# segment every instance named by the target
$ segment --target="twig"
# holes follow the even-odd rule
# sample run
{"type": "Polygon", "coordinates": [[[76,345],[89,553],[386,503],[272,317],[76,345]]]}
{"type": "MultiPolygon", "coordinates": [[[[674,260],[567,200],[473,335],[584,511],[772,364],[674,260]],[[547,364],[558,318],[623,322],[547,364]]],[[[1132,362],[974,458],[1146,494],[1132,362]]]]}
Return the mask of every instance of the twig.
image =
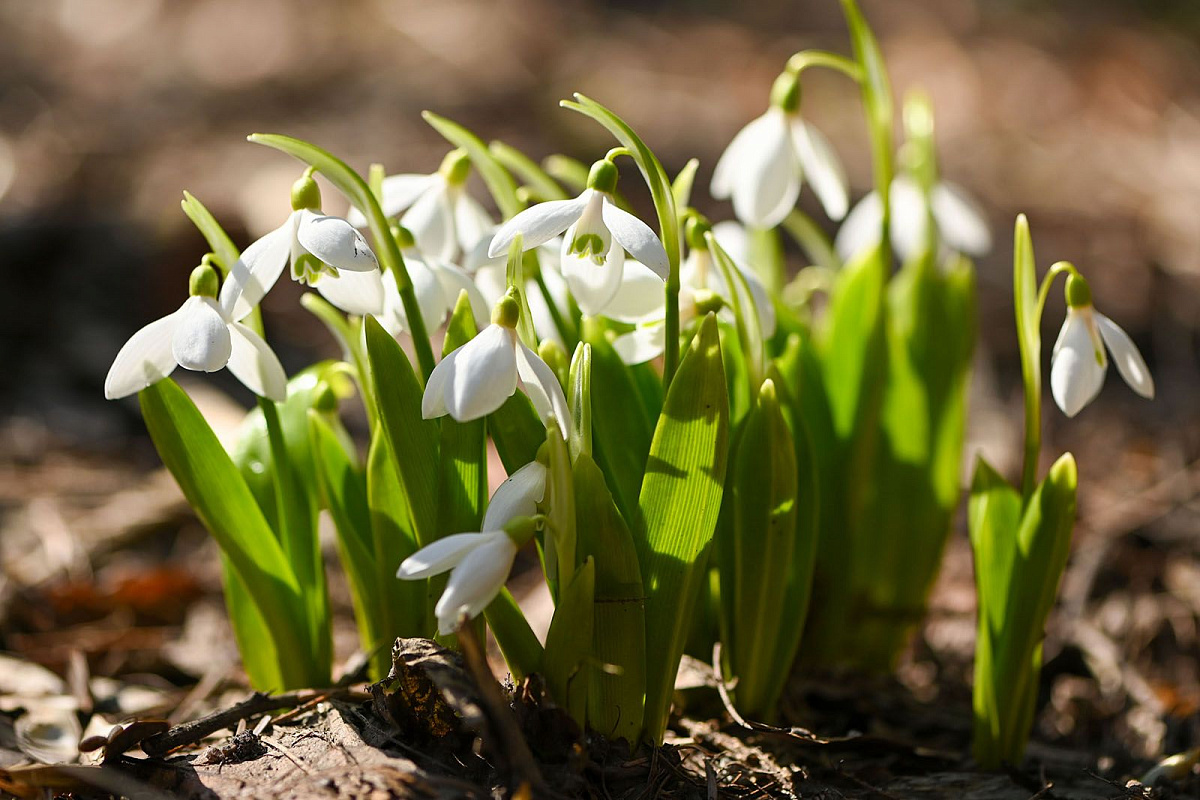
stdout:
{"type": "Polygon", "coordinates": [[[241,721],[262,713],[281,708],[290,708],[303,704],[323,694],[317,690],[308,689],[275,695],[255,693],[245,700],[227,709],[215,712],[199,719],[181,724],[142,742],[141,747],[148,756],[157,757],[177,748],[196,743],[205,737],[222,729],[232,727],[241,721]]]}

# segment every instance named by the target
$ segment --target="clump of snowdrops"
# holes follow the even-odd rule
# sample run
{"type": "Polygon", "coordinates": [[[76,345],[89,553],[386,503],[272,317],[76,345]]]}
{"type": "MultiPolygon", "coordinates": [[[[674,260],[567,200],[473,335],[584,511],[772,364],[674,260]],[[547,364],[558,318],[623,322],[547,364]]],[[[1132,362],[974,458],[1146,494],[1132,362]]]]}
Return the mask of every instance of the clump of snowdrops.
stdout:
{"type": "MultiPolygon", "coordinates": [[[[361,635],[375,675],[386,673],[392,640],[490,628],[516,678],[540,672],[553,698],[581,724],[608,737],[662,742],[681,656],[714,654],[741,713],[769,721],[794,664],[889,670],[922,616],[959,498],[967,387],[975,330],[975,285],[970,258],[990,248],[989,226],[963,191],[938,176],[930,101],[915,93],[903,104],[904,143],[893,142],[893,97],[875,38],[852,0],[843,0],[853,55],[811,50],[793,55],[766,96],[767,110],[739,131],[713,169],[710,194],[731,201],[735,220],[712,223],[690,204],[699,163],[690,160],[673,178],[630,126],[606,107],[580,94],[561,105],[606,127],[616,146],[589,166],[560,155],[541,162],[429,112],[424,117],[453,147],[434,174],[390,174],[373,164],[365,177],[316,145],[276,134],[249,137],[305,163],[276,229],[240,250],[198,200],[186,194],[182,208],[209,241],[179,310],[140,329],[116,356],[104,388],[111,400],[136,393],[158,452],[222,551],[228,608],[248,676],[258,690],[281,690],[330,682],[331,612],[317,533],[320,513],[331,516],[361,635]],[[872,146],[875,189],[853,206],[836,147],[803,114],[803,73],[812,68],[838,71],[861,98],[872,146]],[[266,340],[259,304],[284,273],[312,289],[301,301],[336,341],[341,355],[287,376],[266,340]],[[260,399],[226,450],[171,373],[178,367],[207,373],[227,368],[260,399]],[[535,547],[555,605],[548,634],[539,641],[505,584],[518,552],[535,547]],[[363,452],[338,414],[356,393],[364,406],[370,437],[363,452]],[[833,241],[795,203],[807,186],[838,231],[833,241]],[[656,212],[649,224],[625,200],[642,193],[624,163],[634,164],[656,212]],[[351,204],[345,218],[325,213],[319,174],[351,204]],[[489,498],[488,449],[493,446],[508,475],[489,498]],[[466,189],[472,170],[482,178],[499,219],[466,189]],[[794,240],[805,266],[793,274],[785,263],[782,234],[794,240]]],[[[975,698],[977,758],[987,767],[1019,760],[1032,722],[1042,633],[1065,562],[1074,517],[1075,465],[1067,453],[1040,482],[1040,318],[1053,277],[1065,273],[1068,315],[1052,357],[1051,388],[1056,403],[1071,417],[1099,392],[1110,351],[1122,377],[1143,396],[1154,392],[1147,368],[1127,335],[1094,308],[1087,282],[1073,265],[1054,264],[1038,292],[1028,226],[1017,225],[1015,292],[1026,396],[1025,470],[1018,490],[980,460],[970,492],[969,515],[980,602],[975,698]]]]}

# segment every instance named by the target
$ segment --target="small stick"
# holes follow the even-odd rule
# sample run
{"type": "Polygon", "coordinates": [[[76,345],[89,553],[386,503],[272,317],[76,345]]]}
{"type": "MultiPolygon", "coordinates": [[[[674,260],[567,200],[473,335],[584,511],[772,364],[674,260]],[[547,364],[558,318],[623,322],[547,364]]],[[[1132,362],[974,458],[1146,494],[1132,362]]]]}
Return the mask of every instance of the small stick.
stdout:
{"type": "Polygon", "coordinates": [[[309,701],[322,694],[317,690],[307,689],[275,695],[255,693],[245,700],[227,709],[215,712],[199,719],[178,725],[161,734],[149,738],[141,743],[141,748],[148,756],[157,757],[177,748],[196,743],[205,737],[222,729],[229,728],[246,719],[265,712],[282,708],[291,708],[309,701]]]}

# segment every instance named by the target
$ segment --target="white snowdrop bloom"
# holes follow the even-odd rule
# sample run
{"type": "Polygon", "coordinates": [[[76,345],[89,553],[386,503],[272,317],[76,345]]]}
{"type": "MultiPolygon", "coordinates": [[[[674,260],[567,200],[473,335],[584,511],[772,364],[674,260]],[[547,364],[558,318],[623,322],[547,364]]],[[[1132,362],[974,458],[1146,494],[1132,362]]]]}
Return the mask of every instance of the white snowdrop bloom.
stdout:
{"type": "MultiPolygon", "coordinates": [[[[465,252],[495,224],[484,208],[465,190],[471,162],[463,150],[454,150],[446,156],[438,172],[431,174],[401,174],[385,177],[382,183],[380,207],[387,218],[400,216],[400,224],[412,232],[418,249],[429,260],[437,262],[453,262],[460,251],[465,252]]],[[[347,215],[348,221],[357,228],[368,224],[361,211],[352,208],[347,215]]]]}
{"type": "Polygon", "coordinates": [[[426,578],[452,569],[446,588],[435,608],[441,635],[453,633],[462,614],[473,619],[493,600],[505,584],[515,556],[531,529],[518,519],[532,517],[545,494],[547,469],[536,460],[513,473],[497,489],[490,501],[482,524],[483,532],[460,533],[442,538],[416,552],[400,565],[397,577],[412,580],[426,578]],[[506,527],[514,528],[513,533],[507,532],[506,527]]]}
{"type": "Polygon", "coordinates": [[[449,415],[457,421],[467,421],[481,418],[495,411],[520,387],[528,396],[545,425],[553,416],[566,438],[570,420],[566,398],[551,368],[532,350],[520,341],[515,330],[520,313],[516,299],[505,296],[492,312],[492,323],[467,343],[447,355],[435,368],[428,379],[423,396],[422,415],[426,419],[449,415]]]}
{"type": "Polygon", "coordinates": [[[1069,417],[1073,417],[1097,396],[1104,382],[1108,364],[1106,349],[1111,353],[1120,374],[1127,384],[1142,397],[1153,399],[1155,390],[1153,380],[1139,351],[1126,332],[1110,319],[1092,307],[1090,288],[1082,277],[1072,273],[1067,280],[1067,315],[1053,349],[1050,378],[1052,394],[1058,407],[1069,417]]]}
{"type": "Polygon", "coordinates": [[[610,161],[602,160],[593,164],[585,191],[574,199],[544,202],[526,209],[502,225],[492,239],[488,253],[493,258],[505,253],[518,234],[522,235],[523,247],[527,250],[537,247],[560,234],[564,234],[560,257],[560,269],[580,309],[587,315],[599,314],[620,288],[626,251],[665,281],[670,269],[665,249],[655,234],[645,223],[617,206],[612,196],[617,180],[617,169],[610,161]]]}
{"type": "Polygon", "coordinates": [[[189,297],[177,311],[147,325],[135,333],[119,351],[106,377],[105,392],[106,399],[118,399],[137,392],[170,375],[178,365],[195,371],[214,372],[227,367],[243,384],[258,395],[278,401],[286,399],[287,385],[286,375],[277,357],[261,337],[239,321],[242,317],[232,318],[215,299],[218,279],[213,268],[205,264],[193,271],[189,297]]]}
{"type": "Polygon", "coordinates": [[[319,278],[341,278],[343,273],[376,273],[375,278],[365,277],[348,278],[328,299],[336,304],[345,303],[342,309],[352,313],[371,313],[382,306],[382,286],[378,280],[378,261],[363,236],[343,218],[320,214],[321,199],[319,189],[309,170],[292,187],[292,213],[281,226],[249,245],[231,269],[220,292],[220,305],[232,319],[242,319],[258,304],[278,279],[285,266],[290,263],[293,278],[302,283],[319,287],[319,278]]]}
{"type": "MultiPolygon", "coordinates": [[[[401,247],[406,269],[427,331],[431,332],[443,323],[453,308],[461,291],[467,291],[476,325],[481,328],[489,322],[489,304],[468,273],[451,263],[428,260],[414,247],[412,234],[404,228],[392,229],[401,247]]],[[[388,271],[382,276],[383,294],[382,310],[376,314],[382,325],[394,336],[409,332],[408,321],[394,273],[388,271]]]]}
{"type": "MultiPolygon", "coordinates": [[[[942,181],[934,185],[930,198],[932,213],[941,241],[950,249],[970,256],[982,256],[992,248],[992,238],[982,211],[963,189],[951,183],[942,181]]],[[[915,180],[905,174],[893,178],[890,189],[891,219],[889,225],[891,244],[902,260],[916,256],[925,243],[927,216],[924,196],[915,180]]],[[[882,223],[882,209],[878,194],[873,191],[865,196],[849,213],[838,232],[835,241],[835,249],[845,262],[877,243],[882,223]]]]}
{"type": "Polygon", "coordinates": [[[710,187],[711,195],[717,199],[731,199],[736,216],[745,225],[758,228],[773,228],[781,222],[794,207],[799,196],[803,180],[807,179],[829,218],[840,221],[848,209],[848,191],[845,173],[831,142],[799,115],[800,91],[798,76],[784,72],[772,86],[770,106],[766,112],[746,125],[732,140],[716,164],[710,187]]]}
{"type": "MultiPolygon", "coordinates": [[[[489,234],[465,257],[463,268],[474,277],[475,284],[488,304],[492,306],[502,298],[507,290],[507,260],[505,256],[491,258],[486,254],[493,234],[489,234]]],[[[566,309],[568,305],[568,286],[558,270],[561,239],[557,237],[537,248],[538,263],[541,270],[541,277],[551,300],[557,309],[566,309]]],[[[550,306],[537,283],[532,277],[525,281],[524,296],[530,312],[535,333],[540,341],[551,340],[565,347],[565,343],[554,321],[550,306]]]]}

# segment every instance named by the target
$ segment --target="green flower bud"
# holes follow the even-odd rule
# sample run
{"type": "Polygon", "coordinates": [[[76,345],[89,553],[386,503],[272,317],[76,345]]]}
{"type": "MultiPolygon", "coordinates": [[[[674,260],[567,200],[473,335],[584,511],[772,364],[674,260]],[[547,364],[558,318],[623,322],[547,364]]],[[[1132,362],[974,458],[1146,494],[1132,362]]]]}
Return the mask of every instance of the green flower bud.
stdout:
{"type": "Polygon", "coordinates": [[[694,300],[698,317],[702,317],[710,313],[718,313],[725,305],[725,300],[718,294],[706,289],[694,290],[694,300]]]}
{"type": "Polygon", "coordinates": [[[492,323],[510,329],[516,328],[520,318],[520,305],[517,299],[511,294],[507,294],[495,304],[490,318],[492,323]]]}
{"type": "Polygon", "coordinates": [[[697,213],[688,216],[684,229],[685,240],[689,248],[697,250],[707,249],[708,245],[705,236],[713,228],[707,219],[697,213]]]}
{"type": "Polygon", "coordinates": [[[392,236],[400,250],[406,250],[415,246],[415,238],[410,230],[398,224],[392,224],[389,229],[392,236]]]}
{"type": "Polygon", "coordinates": [[[219,284],[219,278],[216,271],[210,264],[202,263],[191,272],[189,283],[189,295],[215,298],[218,294],[219,284]]]}
{"type": "Polygon", "coordinates": [[[318,211],[321,207],[321,195],[320,190],[313,176],[310,168],[294,183],[291,189],[291,205],[294,210],[308,209],[318,211]]]}
{"type": "Polygon", "coordinates": [[[618,168],[610,161],[603,159],[594,162],[590,170],[587,181],[587,187],[593,189],[610,194],[615,190],[619,175],[618,168]]]}
{"type": "Polygon", "coordinates": [[[562,345],[552,339],[545,339],[538,345],[538,355],[553,371],[561,383],[565,382],[564,378],[569,374],[570,361],[566,352],[562,345]]]}
{"type": "Polygon", "coordinates": [[[799,75],[785,71],[776,78],[772,86],[770,94],[770,104],[788,113],[796,113],[800,107],[801,95],[799,75]]]}
{"type": "Polygon", "coordinates": [[[1092,306],[1092,295],[1088,282],[1078,273],[1072,272],[1067,278],[1065,286],[1065,297],[1067,305],[1074,309],[1086,308],[1092,306]]]}
{"type": "Polygon", "coordinates": [[[313,408],[319,412],[326,413],[332,413],[337,411],[340,399],[337,392],[329,382],[322,382],[318,387],[313,403],[313,408]]]}
{"type": "Polygon", "coordinates": [[[460,148],[451,151],[445,157],[439,168],[439,172],[450,185],[459,185],[465,183],[469,175],[471,165],[470,160],[465,150],[460,148]]]}

